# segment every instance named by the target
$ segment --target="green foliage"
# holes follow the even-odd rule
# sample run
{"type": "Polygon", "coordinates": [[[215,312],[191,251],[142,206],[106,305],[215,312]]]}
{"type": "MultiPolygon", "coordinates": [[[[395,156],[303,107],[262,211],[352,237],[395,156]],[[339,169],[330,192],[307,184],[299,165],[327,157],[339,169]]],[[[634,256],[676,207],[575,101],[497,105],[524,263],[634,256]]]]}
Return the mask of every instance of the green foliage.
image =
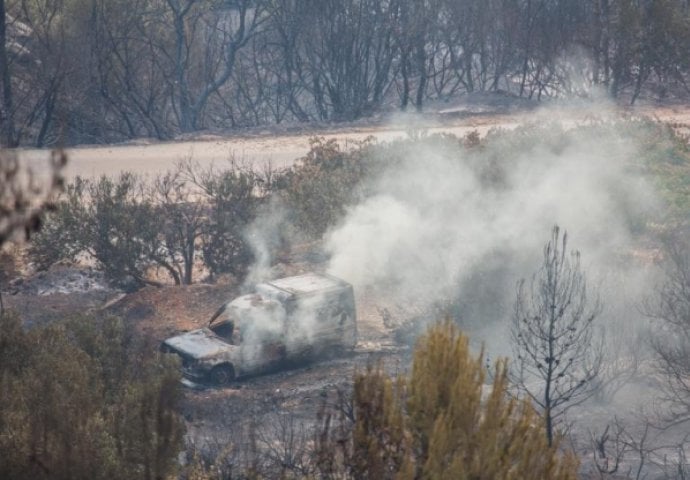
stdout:
{"type": "Polygon", "coordinates": [[[150,346],[134,340],[120,320],[115,318],[100,319],[83,317],[28,331],[23,330],[17,316],[7,314],[0,316],[0,453],[0,477],[20,479],[146,479],[163,478],[175,472],[178,453],[182,447],[183,423],[175,411],[179,396],[178,365],[172,360],[153,354],[150,346]]]}
{"type": "Polygon", "coordinates": [[[244,276],[253,259],[252,253],[245,236],[245,230],[254,219],[261,200],[256,191],[259,179],[256,173],[249,169],[244,169],[234,163],[230,169],[218,172],[213,170],[201,172],[195,180],[205,194],[209,210],[208,221],[203,228],[202,247],[204,263],[212,274],[230,273],[240,278],[244,276]]]}
{"type": "Polygon", "coordinates": [[[29,248],[29,252],[38,269],[45,269],[62,260],[74,261],[86,244],[85,239],[82,235],[86,213],[85,207],[82,203],[84,185],[82,180],[78,178],[74,183],[68,184],[62,198],[56,205],[56,209],[48,215],[40,231],[33,237],[29,248]]]}
{"type": "Polygon", "coordinates": [[[643,231],[653,223],[673,223],[682,222],[690,216],[690,148],[688,137],[678,132],[677,125],[656,121],[646,117],[632,117],[615,119],[591,119],[570,128],[565,128],[558,123],[526,124],[511,131],[493,130],[482,140],[481,149],[483,157],[497,169],[499,177],[509,170],[511,160],[517,155],[526,155],[543,151],[558,154],[571,147],[584,148],[598,142],[621,147],[607,153],[613,161],[620,161],[627,171],[639,174],[654,186],[661,199],[661,211],[648,212],[632,211],[627,207],[631,199],[622,195],[622,191],[612,190],[612,199],[616,201],[632,231],[643,231]]]}
{"type": "Polygon", "coordinates": [[[107,277],[118,283],[132,279],[139,284],[143,283],[144,276],[147,265],[147,253],[156,250],[155,236],[158,232],[156,222],[161,218],[154,214],[153,205],[144,195],[142,180],[134,175],[125,173],[115,180],[105,177],[88,184],[88,196],[80,200],[86,211],[86,221],[81,228],[85,238],[88,242],[87,247],[103,267],[107,277]]]}
{"type": "Polygon", "coordinates": [[[368,367],[366,373],[356,376],[353,390],[356,420],[352,434],[353,440],[351,462],[351,470],[353,478],[386,478],[387,473],[401,469],[410,454],[411,439],[405,425],[403,392],[405,386],[403,378],[391,379],[379,368],[368,367]]]}
{"type": "Polygon", "coordinates": [[[116,180],[104,176],[97,180],[77,178],[68,188],[54,215],[48,218],[45,229],[38,235],[30,250],[39,267],[46,267],[59,260],[73,260],[82,253],[92,256],[100,265],[109,279],[116,285],[125,287],[140,286],[146,282],[146,269],[155,264],[167,267],[167,260],[159,247],[159,234],[162,230],[164,217],[156,214],[153,202],[146,194],[143,179],[131,173],[123,173],[116,180]]]}
{"type": "Polygon", "coordinates": [[[343,147],[334,139],[328,140],[316,137],[311,140],[311,149],[286,175],[286,180],[280,191],[294,216],[294,223],[301,232],[312,238],[319,238],[343,219],[348,209],[375,192],[377,186],[371,182],[380,181],[385,172],[391,172],[404,161],[411,158],[424,159],[432,149],[440,155],[456,156],[463,153],[461,140],[451,135],[433,135],[428,137],[400,140],[389,143],[376,143],[372,137],[343,147]]]}
{"type": "Polygon", "coordinates": [[[550,447],[538,426],[540,420],[529,403],[516,400],[509,395],[506,362],[496,363],[491,391],[485,392],[485,372],[482,354],[472,357],[467,338],[449,321],[431,328],[419,341],[415,350],[412,371],[409,377],[390,378],[379,366],[356,375],[353,396],[354,424],[346,441],[341,430],[330,427],[322,432],[320,451],[332,461],[320,463],[320,472],[328,478],[388,479],[439,478],[468,479],[576,479],[577,461],[571,453],[561,451],[557,445],[550,447]]]}
{"type": "MultiPolygon", "coordinates": [[[[134,174],[126,172],[115,179],[103,177],[97,180],[78,178],[67,189],[56,209],[47,219],[45,227],[30,247],[30,254],[38,268],[44,269],[61,260],[73,262],[82,254],[95,259],[113,284],[127,289],[140,287],[152,282],[148,274],[151,268],[162,268],[176,284],[191,284],[198,259],[202,261],[211,274],[229,272],[241,278],[254,258],[245,237],[245,228],[255,219],[257,207],[267,198],[267,193],[259,191],[259,175],[234,164],[226,170],[202,170],[195,164],[182,163],[176,170],[160,176],[149,182],[134,174]]],[[[272,185],[264,185],[264,189],[270,190],[272,185]]]]}
{"type": "Polygon", "coordinates": [[[645,171],[651,178],[665,205],[665,217],[661,220],[671,224],[687,223],[687,219],[690,218],[690,138],[676,133],[673,125],[648,122],[645,128],[639,128],[637,133],[642,140],[643,152],[642,158],[645,171]]]}
{"type": "Polygon", "coordinates": [[[343,150],[336,140],[326,140],[322,138],[314,138],[310,140],[311,149],[288,174],[285,196],[288,204],[295,214],[296,223],[303,232],[314,238],[319,238],[330,227],[342,219],[348,206],[354,204],[359,198],[360,189],[367,172],[368,163],[375,157],[368,141],[360,143],[350,150],[343,150]]]}

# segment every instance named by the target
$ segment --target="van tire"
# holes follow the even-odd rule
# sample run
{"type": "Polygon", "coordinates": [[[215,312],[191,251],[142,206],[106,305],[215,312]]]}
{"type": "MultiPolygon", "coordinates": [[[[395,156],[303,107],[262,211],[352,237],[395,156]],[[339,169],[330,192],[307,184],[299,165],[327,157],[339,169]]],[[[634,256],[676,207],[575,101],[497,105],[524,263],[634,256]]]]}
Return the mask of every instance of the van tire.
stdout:
{"type": "Polygon", "coordinates": [[[235,379],[235,374],[234,370],[232,366],[228,364],[222,364],[224,365],[219,365],[213,368],[210,373],[209,376],[212,382],[217,385],[227,385],[235,379]]]}

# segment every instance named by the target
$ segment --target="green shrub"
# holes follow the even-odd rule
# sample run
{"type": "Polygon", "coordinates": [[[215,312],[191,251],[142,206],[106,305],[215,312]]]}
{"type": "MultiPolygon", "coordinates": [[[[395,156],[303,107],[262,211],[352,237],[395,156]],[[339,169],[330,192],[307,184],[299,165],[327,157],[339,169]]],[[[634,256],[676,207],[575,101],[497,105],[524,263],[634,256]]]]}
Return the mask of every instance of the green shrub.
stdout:
{"type": "Polygon", "coordinates": [[[467,479],[481,478],[494,479],[576,479],[577,461],[573,454],[548,445],[542,430],[538,425],[541,421],[528,402],[519,402],[509,395],[506,362],[500,361],[496,364],[490,393],[484,392],[486,372],[482,355],[472,357],[467,339],[449,321],[432,327],[419,341],[415,350],[411,375],[391,377],[377,366],[355,376],[352,406],[354,421],[350,430],[333,426],[331,416],[325,420],[317,450],[320,473],[328,478],[387,479],[440,478],[467,479]]]}
{"type": "Polygon", "coordinates": [[[298,229],[309,237],[318,238],[344,217],[347,207],[356,203],[361,197],[361,188],[369,166],[375,155],[369,141],[356,144],[353,149],[342,149],[336,140],[325,140],[321,138],[313,138],[310,142],[311,148],[307,155],[299,160],[296,166],[288,172],[284,193],[288,205],[294,216],[294,221],[298,229]]]}
{"type": "Polygon", "coordinates": [[[0,315],[0,477],[18,479],[124,479],[144,479],[165,478],[177,470],[177,456],[182,447],[183,424],[175,410],[179,395],[179,366],[175,361],[158,356],[151,347],[136,340],[119,319],[79,317],[25,332],[14,314],[0,315]]]}

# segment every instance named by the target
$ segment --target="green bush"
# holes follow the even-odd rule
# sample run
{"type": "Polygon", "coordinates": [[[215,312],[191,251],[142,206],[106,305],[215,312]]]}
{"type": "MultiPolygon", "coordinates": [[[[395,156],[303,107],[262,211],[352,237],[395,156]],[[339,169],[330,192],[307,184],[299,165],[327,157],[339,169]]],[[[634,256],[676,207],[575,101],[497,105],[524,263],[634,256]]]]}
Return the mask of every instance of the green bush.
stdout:
{"type": "Polygon", "coordinates": [[[355,376],[352,405],[352,419],[342,416],[340,424],[328,415],[318,438],[316,461],[320,472],[326,478],[389,479],[438,478],[471,479],[479,478],[496,479],[575,479],[577,475],[577,460],[573,454],[550,446],[538,425],[541,421],[527,401],[520,402],[509,395],[506,363],[500,360],[496,365],[490,392],[484,392],[486,372],[482,355],[472,357],[467,339],[449,321],[432,327],[418,342],[414,354],[411,375],[391,377],[380,368],[369,367],[367,371],[355,376]]]}
{"type": "Polygon", "coordinates": [[[102,319],[79,317],[25,332],[18,318],[11,314],[0,315],[0,477],[18,479],[89,479],[144,479],[165,478],[176,471],[178,454],[182,447],[183,423],[176,412],[179,395],[179,366],[175,361],[156,355],[151,347],[135,339],[119,319],[110,317],[102,319]]]}
{"type": "Polygon", "coordinates": [[[36,236],[28,252],[39,269],[45,269],[60,261],[74,262],[83,254],[95,260],[113,285],[127,289],[135,289],[152,282],[149,273],[151,268],[162,269],[175,284],[191,284],[197,263],[203,263],[210,274],[230,273],[242,278],[253,260],[253,255],[245,236],[245,229],[254,220],[258,206],[268,198],[268,194],[259,192],[260,177],[253,171],[234,165],[225,170],[201,169],[196,165],[187,163],[149,182],[137,175],[126,172],[116,178],[102,177],[98,180],[77,178],[66,190],[53,213],[46,218],[45,226],[36,236]]]}
{"type": "Polygon", "coordinates": [[[356,144],[353,149],[342,149],[336,140],[326,140],[322,138],[313,138],[310,142],[311,148],[306,156],[298,160],[297,164],[288,173],[283,191],[288,205],[294,216],[294,222],[299,230],[311,238],[319,238],[331,227],[344,217],[347,207],[356,203],[361,197],[361,190],[372,160],[376,157],[369,141],[356,144]]]}
{"type": "Polygon", "coordinates": [[[47,217],[44,228],[35,238],[30,247],[30,254],[39,268],[46,268],[60,260],[74,261],[80,254],[88,254],[97,261],[109,280],[115,285],[125,287],[137,287],[146,284],[146,271],[151,265],[165,263],[166,259],[161,254],[158,237],[163,227],[162,216],[156,214],[155,205],[147,194],[144,180],[132,173],[124,173],[114,179],[104,176],[97,180],[77,178],[67,189],[55,212],[47,217]]]}
{"type": "Polygon", "coordinates": [[[210,274],[231,273],[241,279],[255,259],[246,234],[249,226],[275,202],[289,213],[280,221],[301,239],[317,240],[344,219],[348,209],[377,192],[379,182],[384,182],[407,162],[423,162],[433,168],[431,155],[463,164],[488,192],[508,189],[518,160],[540,155],[557,156],[570,148],[577,150],[599,143],[614,146],[611,155],[628,156],[618,159],[626,169],[647,179],[657,188],[664,203],[661,217],[629,207],[637,200],[629,198],[634,188],[623,184],[611,186],[611,195],[632,232],[644,232],[651,223],[683,223],[690,215],[690,149],[687,138],[677,134],[672,126],[642,118],[616,120],[591,120],[567,129],[559,123],[526,124],[511,130],[493,130],[481,140],[474,131],[462,139],[446,134],[377,143],[370,139],[343,147],[336,140],[312,139],[310,152],[288,170],[261,173],[234,163],[226,169],[202,169],[191,163],[182,164],[176,170],[149,183],[131,174],[124,174],[117,179],[77,180],[70,185],[31,247],[32,257],[39,268],[46,268],[59,260],[73,260],[85,252],[96,259],[114,284],[138,287],[148,281],[147,272],[151,267],[162,268],[176,284],[191,283],[195,263],[203,263],[210,274]]]}

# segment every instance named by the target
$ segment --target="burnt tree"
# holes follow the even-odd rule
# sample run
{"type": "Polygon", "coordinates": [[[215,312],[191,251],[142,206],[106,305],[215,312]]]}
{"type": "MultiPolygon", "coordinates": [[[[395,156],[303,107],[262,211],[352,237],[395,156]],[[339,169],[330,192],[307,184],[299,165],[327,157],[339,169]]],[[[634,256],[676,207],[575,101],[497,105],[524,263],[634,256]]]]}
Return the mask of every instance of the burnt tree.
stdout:
{"type": "Polygon", "coordinates": [[[567,233],[561,234],[559,227],[554,226],[551,239],[545,246],[542,266],[528,284],[523,278],[518,283],[511,335],[515,359],[514,376],[518,387],[531,398],[541,411],[544,418],[546,435],[549,445],[553,444],[555,426],[567,409],[587,399],[594,391],[594,382],[601,364],[601,353],[593,341],[593,322],[601,312],[601,305],[597,295],[590,299],[585,275],[580,266],[580,253],[576,250],[567,255],[567,233]]]}
{"type": "Polygon", "coordinates": [[[0,143],[4,143],[9,146],[14,146],[15,142],[13,112],[13,101],[11,79],[7,46],[7,17],[5,5],[5,0],[0,0],[0,81],[2,81],[2,109],[0,109],[0,124],[1,128],[0,137],[0,143]]]}
{"type": "Polygon", "coordinates": [[[652,341],[657,359],[657,366],[667,379],[663,391],[662,399],[665,403],[667,420],[675,424],[690,421],[690,245],[683,235],[677,235],[665,240],[664,278],[653,299],[647,302],[644,309],[649,316],[659,321],[660,327],[652,341]]]}

